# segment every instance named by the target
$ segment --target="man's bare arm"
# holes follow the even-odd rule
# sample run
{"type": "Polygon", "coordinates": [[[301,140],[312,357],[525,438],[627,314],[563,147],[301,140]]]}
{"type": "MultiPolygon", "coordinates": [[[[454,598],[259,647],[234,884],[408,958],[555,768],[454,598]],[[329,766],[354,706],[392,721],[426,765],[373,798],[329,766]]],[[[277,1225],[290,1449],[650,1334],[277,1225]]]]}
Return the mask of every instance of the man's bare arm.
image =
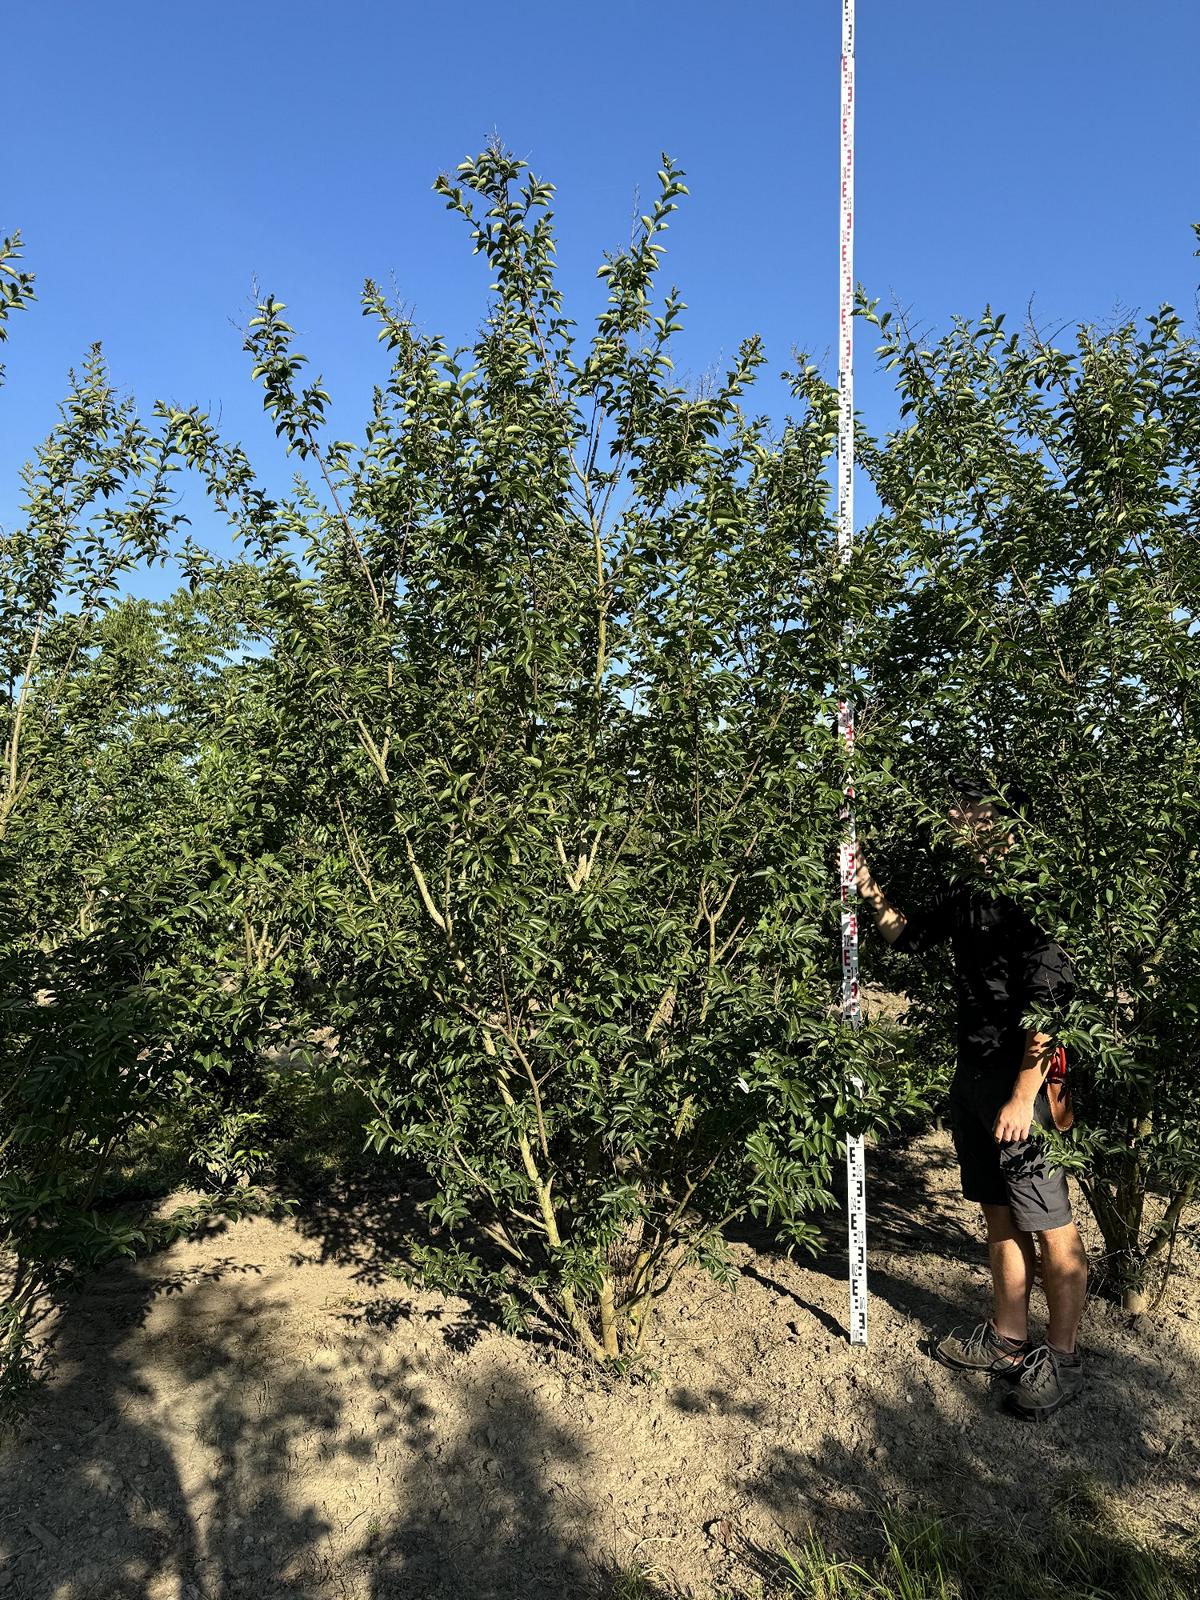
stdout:
{"type": "Polygon", "coordinates": [[[907,920],[904,914],[891,905],[873,878],[860,847],[857,853],[857,864],[855,877],[857,892],[872,911],[878,930],[889,945],[894,943],[904,928],[907,920]]]}
{"type": "Polygon", "coordinates": [[[1035,1099],[1051,1066],[1054,1047],[1054,1039],[1031,1028],[1027,1035],[1025,1053],[1009,1100],[998,1113],[994,1127],[994,1136],[999,1143],[1028,1139],[1033,1120],[1035,1099]]]}

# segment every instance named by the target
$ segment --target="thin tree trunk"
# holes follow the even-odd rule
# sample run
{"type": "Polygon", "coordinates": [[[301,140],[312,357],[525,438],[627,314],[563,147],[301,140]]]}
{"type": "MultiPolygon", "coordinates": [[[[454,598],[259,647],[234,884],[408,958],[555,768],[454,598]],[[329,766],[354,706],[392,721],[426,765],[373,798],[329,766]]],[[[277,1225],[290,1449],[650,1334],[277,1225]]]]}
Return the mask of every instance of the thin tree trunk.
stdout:
{"type": "Polygon", "coordinates": [[[1147,1259],[1152,1258],[1160,1253],[1166,1247],[1173,1235],[1177,1224],[1185,1209],[1192,1199],[1195,1188],[1195,1178],[1189,1178],[1183,1187],[1173,1195],[1163,1216],[1156,1226],[1145,1247],[1144,1254],[1147,1259]]]}
{"type": "Polygon", "coordinates": [[[602,1340],[605,1356],[609,1359],[616,1359],[619,1355],[619,1349],[613,1288],[611,1279],[606,1273],[601,1279],[599,1300],[602,1340]]]}
{"type": "Polygon", "coordinates": [[[643,1249],[637,1256],[631,1283],[632,1293],[628,1314],[629,1325],[634,1348],[641,1349],[652,1310],[651,1285],[645,1275],[651,1259],[651,1250],[643,1249]]]}

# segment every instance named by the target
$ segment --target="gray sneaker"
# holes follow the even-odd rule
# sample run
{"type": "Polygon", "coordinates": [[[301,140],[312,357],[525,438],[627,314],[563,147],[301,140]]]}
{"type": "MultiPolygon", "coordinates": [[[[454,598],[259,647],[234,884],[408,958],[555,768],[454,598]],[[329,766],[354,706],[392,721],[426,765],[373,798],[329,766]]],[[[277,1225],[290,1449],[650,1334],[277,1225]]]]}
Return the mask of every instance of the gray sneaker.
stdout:
{"type": "Polygon", "coordinates": [[[979,1324],[967,1334],[956,1327],[934,1347],[936,1358],[954,1369],[979,1372],[998,1377],[1017,1378],[1023,1370],[1024,1363],[1031,1349],[1029,1341],[1016,1341],[998,1334],[989,1319],[979,1324]]]}
{"type": "Polygon", "coordinates": [[[1016,1414],[1030,1420],[1043,1420],[1079,1395],[1083,1385],[1083,1366],[1078,1355],[1068,1356],[1043,1343],[1032,1349],[1025,1359],[1017,1381],[1006,1400],[1007,1406],[1016,1414]]]}

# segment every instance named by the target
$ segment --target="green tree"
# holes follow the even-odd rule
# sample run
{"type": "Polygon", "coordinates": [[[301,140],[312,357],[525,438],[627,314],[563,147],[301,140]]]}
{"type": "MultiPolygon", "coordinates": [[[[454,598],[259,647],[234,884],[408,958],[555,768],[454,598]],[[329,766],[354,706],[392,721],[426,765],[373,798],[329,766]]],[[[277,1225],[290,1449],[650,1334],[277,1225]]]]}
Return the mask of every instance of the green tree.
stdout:
{"type": "Polygon", "coordinates": [[[563,1325],[596,1357],[612,1361],[639,1345],[654,1301],[686,1258],[726,1273],[723,1231],[747,1211],[772,1219],[793,1242],[809,1243],[849,1113],[841,1085],[851,1067],[867,1085],[854,1115],[865,1127],[905,1100],[904,1088],[883,1083],[882,1035],[842,1029],[834,893],[841,774],[831,701],[844,601],[826,503],[834,409],[810,406],[777,437],[741,404],[764,355],[749,339],[724,377],[690,394],[673,379],[670,352],[684,307],[677,291],[657,290],[663,235],[685,185],[665,157],[657,197],[629,244],[599,268],[609,296],[586,343],[565,313],[553,272],[552,189],[495,146],[436,184],[491,270],[489,310],[474,346],[453,350],[396,314],[370,282],[363,300],[393,358],[360,446],[325,439],[326,392],[306,375],[279,301],[262,301],[246,341],[279,435],[313,474],[278,504],[263,492],[246,458],[198,412],[163,411],[175,439],[246,546],[218,581],[264,649],[246,671],[260,768],[288,779],[298,836],[313,857],[312,952],[324,1014],[339,1029],[344,1075],[371,1099],[370,1144],[421,1162],[437,1183],[431,1211],[441,1237],[419,1253],[436,1281],[489,1293],[517,1325],[530,1313],[563,1325]]]}
{"type": "MultiPolygon", "coordinates": [[[[998,882],[1071,952],[1079,978],[1075,1001],[1049,1023],[1069,1049],[1080,1112],[1077,1130],[1059,1154],[1075,1171],[1104,1237],[1106,1282],[1134,1308],[1145,1305],[1149,1266],[1169,1247],[1200,1168],[1197,1041],[1200,1018],[1200,910],[1193,892],[1200,836],[1200,649],[1198,533],[1200,470],[1200,346],[1171,309],[1105,330],[1080,327],[1072,347],[1060,350],[1031,327],[1017,336],[990,312],[931,341],[866,303],[861,309],[881,332],[881,356],[897,378],[904,424],[880,445],[862,440],[863,457],[884,507],[863,563],[892,571],[891,596],[880,617],[860,629],[868,708],[860,735],[877,829],[938,838],[947,797],[940,780],[949,768],[974,765],[1000,784],[1015,774],[1033,794],[1033,812],[998,882]]],[[[896,848],[892,867],[903,879],[915,864],[896,848]]]]}
{"type": "MultiPolygon", "coordinates": [[[[0,535],[0,1241],[12,1275],[0,1320],[0,1392],[28,1373],[29,1308],[65,1274],[146,1246],[146,1233],[128,1218],[98,1210],[107,1176],[134,1142],[171,1116],[186,1123],[201,1177],[222,1187],[253,1171],[258,1108],[231,1092],[230,1075],[258,1053],[269,940],[243,957],[242,892],[229,892],[213,846],[230,806],[218,763],[204,755],[220,731],[219,689],[238,641],[228,618],[211,617],[189,592],[154,607],[121,594],[139,567],[187,549],[171,499],[172,449],[168,430],[149,430],[110,385],[99,350],[92,350],[61,408],[59,420],[24,472],[22,521],[0,535]]],[[[0,318],[32,297],[13,239],[0,252],[0,318]]],[[[187,1227],[190,1212],[159,1230],[187,1227]]]]}

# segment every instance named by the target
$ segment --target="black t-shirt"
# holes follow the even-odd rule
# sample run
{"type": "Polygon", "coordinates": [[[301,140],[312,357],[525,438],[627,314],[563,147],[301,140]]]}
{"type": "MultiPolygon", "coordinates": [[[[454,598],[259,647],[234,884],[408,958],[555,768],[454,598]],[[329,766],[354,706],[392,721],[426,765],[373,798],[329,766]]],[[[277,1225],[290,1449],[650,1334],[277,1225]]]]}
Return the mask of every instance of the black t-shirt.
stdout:
{"type": "Polygon", "coordinates": [[[896,950],[918,952],[949,940],[954,955],[957,1008],[958,1059],[960,1068],[1018,1070],[1024,1054],[1026,1032],[1021,1023],[1022,1015],[1036,1003],[1054,1007],[1068,1001],[1073,989],[1073,971],[1063,948],[1041,931],[1015,903],[1006,896],[988,897],[966,884],[946,885],[937,893],[929,905],[906,914],[906,925],[891,947],[896,950]]]}

